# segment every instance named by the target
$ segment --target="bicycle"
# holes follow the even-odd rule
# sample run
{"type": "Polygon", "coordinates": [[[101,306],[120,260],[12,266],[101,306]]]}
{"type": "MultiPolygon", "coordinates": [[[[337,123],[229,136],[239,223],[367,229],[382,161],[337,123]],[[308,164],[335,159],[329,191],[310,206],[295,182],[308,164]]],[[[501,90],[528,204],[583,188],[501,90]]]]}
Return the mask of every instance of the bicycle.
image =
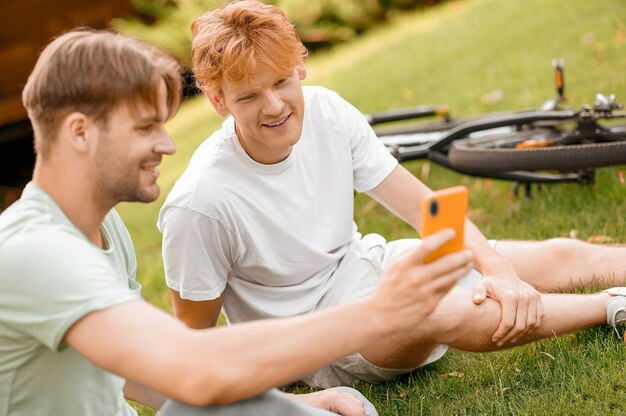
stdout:
{"type": "Polygon", "coordinates": [[[564,100],[563,60],[554,60],[557,97],[544,103],[539,109],[513,112],[494,113],[458,120],[452,119],[447,106],[425,106],[408,109],[399,109],[365,115],[372,126],[393,121],[405,120],[437,115],[443,117],[439,121],[374,129],[389,151],[400,161],[426,158],[456,171],[474,176],[511,180],[527,185],[528,193],[530,183],[561,182],[593,183],[596,168],[615,165],[626,164],[626,125],[611,125],[608,121],[626,118],[626,112],[617,111],[624,107],[616,102],[614,95],[607,97],[599,93],[593,106],[587,105],[578,110],[561,110],[560,105],[564,100]]]}

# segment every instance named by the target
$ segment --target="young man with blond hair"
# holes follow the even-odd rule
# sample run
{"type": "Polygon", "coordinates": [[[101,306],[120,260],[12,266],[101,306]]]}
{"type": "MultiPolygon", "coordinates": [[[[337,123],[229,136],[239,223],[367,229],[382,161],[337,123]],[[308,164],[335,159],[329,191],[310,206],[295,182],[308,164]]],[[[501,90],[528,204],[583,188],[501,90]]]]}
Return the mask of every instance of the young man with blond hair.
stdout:
{"type": "Polygon", "coordinates": [[[451,230],[437,234],[421,247],[394,263],[371,296],[311,315],[205,330],[194,330],[140,299],[140,285],[135,281],[136,259],[130,236],[114,207],[121,201],[154,202],[160,191],[157,181],[162,157],[175,153],[175,145],[163,126],[177,111],[181,90],[179,67],[173,59],[152,46],[118,34],[80,30],[59,36],[44,49],[23,91],[23,101],[35,130],[36,163],[32,181],[27,185],[20,200],[0,215],[0,362],[0,415],[137,415],[124,396],[161,410],[160,416],[208,415],[221,416],[272,414],[281,415],[376,415],[374,407],[354,389],[342,389],[290,396],[269,388],[289,383],[330,362],[380,339],[405,331],[425,319],[445,293],[470,267],[471,255],[464,251],[423,267],[423,258],[452,237],[451,230]]]}
{"type": "MultiPolygon", "coordinates": [[[[335,93],[324,88],[300,85],[306,76],[306,51],[284,13],[274,6],[249,0],[234,2],[202,15],[193,22],[192,61],[197,84],[220,116],[228,116],[220,129],[198,148],[184,174],[175,185],[160,212],[158,225],[164,235],[163,246],[166,280],[173,298],[175,314],[194,329],[214,326],[222,307],[231,324],[271,317],[303,315],[369,295],[394,257],[421,244],[417,238],[388,242],[378,235],[361,236],[353,220],[353,190],[367,193],[419,231],[421,200],[432,191],[407,171],[385,150],[360,112],[335,93]]],[[[608,284],[623,285],[626,272],[626,248],[595,246],[568,239],[555,239],[542,242],[489,242],[470,221],[466,221],[466,246],[473,254],[478,272],[472,272],[442,300],[432,315],[410,329],[379,340],[303,379],[310,385],[327,387],[363,381],[376,382],[392,379],[440,358],[448,346],[468,351],[491,351],[570,331],[626,319],[622,289],[590,295],[541,295],[534,287],[549,291],[588,284],[597,276],[612,276],[608,284]]]]}

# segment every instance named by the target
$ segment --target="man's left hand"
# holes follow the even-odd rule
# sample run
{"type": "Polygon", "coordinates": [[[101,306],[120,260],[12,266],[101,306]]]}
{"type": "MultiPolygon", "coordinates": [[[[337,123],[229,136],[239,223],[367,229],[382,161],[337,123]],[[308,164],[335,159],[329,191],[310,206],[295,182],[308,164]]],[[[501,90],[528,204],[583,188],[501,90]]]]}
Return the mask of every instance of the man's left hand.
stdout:
{"type": "Polygon", "coordinates": [[[533,331],[541,325],[543,314],[543,308],[540,294],[531,286],[522,280],[511,270],[503,274],[493,275],[486,275],[475,287],[472,294],[472,299],[475,304],[481,304],[488,297],[498,301],[501,305],[502,312],[500,325],[492,336],[492,341],[500,347],[508,343],[516,343],[520,337],[533,331]]]}

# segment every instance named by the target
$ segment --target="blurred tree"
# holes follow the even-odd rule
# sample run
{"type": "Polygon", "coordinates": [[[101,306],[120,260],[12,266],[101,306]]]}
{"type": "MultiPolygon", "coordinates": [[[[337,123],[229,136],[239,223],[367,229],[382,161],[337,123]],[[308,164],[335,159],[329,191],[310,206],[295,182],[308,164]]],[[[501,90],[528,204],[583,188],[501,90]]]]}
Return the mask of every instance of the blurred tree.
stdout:
{"type": "MultiPolygon", "coordinates": [[[[385,20],[390,12],[408,10],[435,5],[443,0],[262,0],[266,3],[274,4],[281,8],[296,26],[305,45],[312,51],[348,41],[385,20]]],[[[173,55],[186,67],[190,67],[191,22],[201,14],[224,3],[224,0],[133,0],[139,16],[132,16],[116,20],[112,23],[117,30],[132,35],[159,46],[173,55]]]]}

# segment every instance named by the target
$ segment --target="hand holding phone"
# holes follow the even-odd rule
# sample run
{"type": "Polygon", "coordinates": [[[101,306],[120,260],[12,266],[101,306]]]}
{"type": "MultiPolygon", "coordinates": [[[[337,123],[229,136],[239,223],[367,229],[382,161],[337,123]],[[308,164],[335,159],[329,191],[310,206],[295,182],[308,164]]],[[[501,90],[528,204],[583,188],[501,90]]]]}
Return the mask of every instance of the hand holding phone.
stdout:
{"type": "Polygon", "coordinates": [[[468,203],[468,189],[464,186],[455,186],[438,190],[424,198],[421,209],[421,225],[420,230],[423,238],[445,228],[452,228],[455,232],[455,237],[449,242],[440,247],[440,248],[426,257],[425,263],[428,263],[444,255],[462,250],[464,246],[464,228],[468,203]]]}

